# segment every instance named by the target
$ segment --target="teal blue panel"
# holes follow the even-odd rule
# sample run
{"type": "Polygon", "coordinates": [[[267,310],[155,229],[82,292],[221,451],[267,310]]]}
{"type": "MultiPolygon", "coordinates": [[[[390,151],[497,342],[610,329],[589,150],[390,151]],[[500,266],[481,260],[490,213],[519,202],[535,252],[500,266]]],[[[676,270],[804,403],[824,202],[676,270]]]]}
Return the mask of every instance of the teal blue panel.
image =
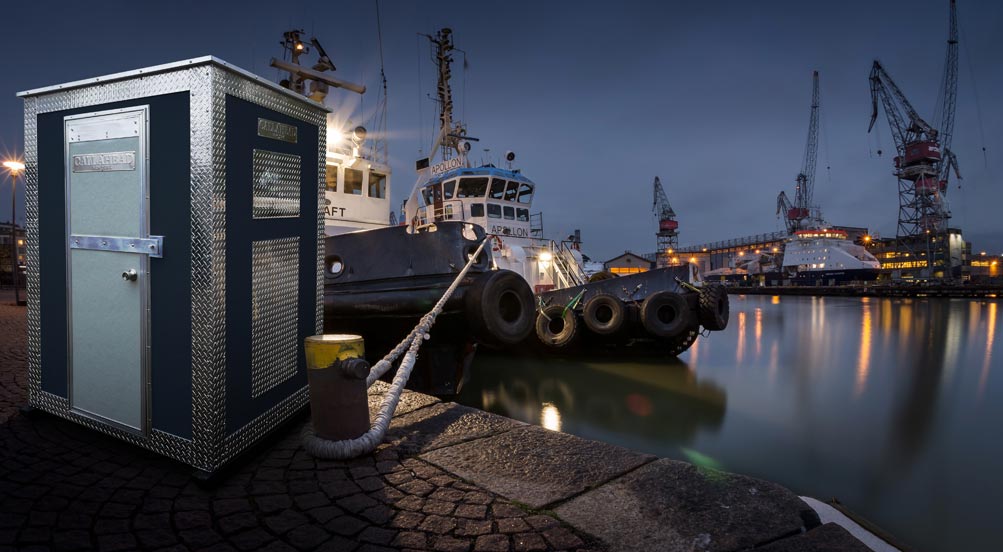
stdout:
{"type": "Polygon", "coordinates": [[[112,152],[135,152],[136,169],[100,172],[71,172],[70,187],[70,234],[140,237],[141,229],[141,214],[144,198],[140,179],[142,163],[138,137],[71,143],[69,149],[70,160],[76,155],[112,152]]]}
{"type": "Polygon", "coordinates": [[[142,430],[143,361],[142,342],[140,332],[143,328],[142,312],[141,279],[147,276],[142,273],[141,254],[71,249],[71,353],[72,357],[71,398],[73,407],[138,430],[142,430]],[[125,281],[121,274],[131,269],[138,273],[137,281],[125,281]]]}
{"type": "MultiPolygon", "coordinates": [[[[70,397],[72,409],[139,432],[144,430],[146,336],[147,330],[146,302],[148,281],[146,256],[137,253],[73,249],[69,251],[70,397]],[[122,274],[135,270],[136,280],[124,279],[122,274]]],[[[145,208],[144,155],[139,136],[68,143],[68,190],[69,234],[103,236],[144,237],[147,225],[145,208]],[[106,163],[102,170],[79,170],[73,157],[102,153],[131,154],[135,164],[106,163]]],[[[97,160],[122,159],[122,155],[102,157],[93,155],[77,158],[81,165],[97,160]]]]}

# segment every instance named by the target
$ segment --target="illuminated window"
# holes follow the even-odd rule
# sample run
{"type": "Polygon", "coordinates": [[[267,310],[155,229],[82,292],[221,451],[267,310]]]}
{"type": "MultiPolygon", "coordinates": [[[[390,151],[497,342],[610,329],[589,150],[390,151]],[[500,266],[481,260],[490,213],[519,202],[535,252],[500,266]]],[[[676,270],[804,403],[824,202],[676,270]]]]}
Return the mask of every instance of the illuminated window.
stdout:
{"type": "Polygon", "coordinates": [[[344,168],[344,193],[355,195],[362,195],[363,177],[363,172],[359,170],[348,168],[344,168]]]}
{"type": "Polygon", "coordinates": [[[326,189],[333,192],[337,192],[337,185],[338,173],[339,165],[327,165],[325,177],[326,189]]]}

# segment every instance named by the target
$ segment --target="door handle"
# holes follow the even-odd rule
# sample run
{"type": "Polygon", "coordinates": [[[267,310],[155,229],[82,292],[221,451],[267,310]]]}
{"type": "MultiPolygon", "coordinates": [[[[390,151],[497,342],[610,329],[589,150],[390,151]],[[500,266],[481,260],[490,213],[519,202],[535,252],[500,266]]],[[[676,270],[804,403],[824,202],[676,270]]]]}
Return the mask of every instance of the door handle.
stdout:
{"type": "Polygon", "coordinates": [[[138,272],[134,269],[130,269],[122,273],[122,279],[125,281],[136,281],[138,277],[138,272]]]}

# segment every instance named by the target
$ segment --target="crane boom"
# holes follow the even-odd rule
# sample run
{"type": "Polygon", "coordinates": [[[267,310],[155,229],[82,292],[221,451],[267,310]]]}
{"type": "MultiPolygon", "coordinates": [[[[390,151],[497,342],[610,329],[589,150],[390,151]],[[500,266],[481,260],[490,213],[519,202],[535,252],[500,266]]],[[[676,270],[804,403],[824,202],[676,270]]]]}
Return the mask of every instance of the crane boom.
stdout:
{"type": "Polygon", "coordinates": [[[872,130],[878,115],[878,101],[880,100],[884,108],[897,150],[902,150],[906,143],[923,140],[936,140],[938,132],[921,117],[895,83],[879,61],[875,60],[870,75],[872,106],[872,112],[868,132],[872,130]]]}
{"type": "MultiPolygon", "coordinates": [[[[949,15],[949,32],[942,93],[943,101],[940,111],[941,119],[939,127],[940,143],[945,156],[950,155],[955,115],[958,81],[958,32],[955,0],[951,0],[949,15]]],[[[944,163],[941,169],[940,180],[946,183],[949,178],[951,163],[944,163]]],[[[952,160],[955,165],[956,170],[956,160],[952,160]]]]}
{"type": "Polygon", "coordinates": [[[817,156],[820,97],[819,96],[819,71],[813,71],[813,90],[808,133],[801,171],[796,178],[797,186],[795,200],[795,207],[800,210],[798,214],[801,219],[807,218],[813,199],[813,191],[817,156]]]}

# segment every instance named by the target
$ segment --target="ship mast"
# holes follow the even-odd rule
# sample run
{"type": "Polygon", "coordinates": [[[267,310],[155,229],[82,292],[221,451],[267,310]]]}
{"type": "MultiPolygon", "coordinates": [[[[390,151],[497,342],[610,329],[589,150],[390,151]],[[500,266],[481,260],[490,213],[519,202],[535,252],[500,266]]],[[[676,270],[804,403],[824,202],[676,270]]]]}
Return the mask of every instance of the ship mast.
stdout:
{"type": "Polygon", "coordinates": [[[438,69],[437,90],[437,101],[439,108],[439,118],[440,124],[432,146],[429,158],[434,159],[436,153],[441,147],[443,160],[448,160],[455,154],[463,156],[471,149],[468,141],[477,141],[477,139],[466,136],[466,127],[462,122],[453,120],[453,100],[450,82],[451,76],[452,51],[462,51],[455,48],[452,38],[452,32],[450,28],[441,28],[435,36],[425,35],[430,41],[434,48],[433,58],[438,69]]]}

